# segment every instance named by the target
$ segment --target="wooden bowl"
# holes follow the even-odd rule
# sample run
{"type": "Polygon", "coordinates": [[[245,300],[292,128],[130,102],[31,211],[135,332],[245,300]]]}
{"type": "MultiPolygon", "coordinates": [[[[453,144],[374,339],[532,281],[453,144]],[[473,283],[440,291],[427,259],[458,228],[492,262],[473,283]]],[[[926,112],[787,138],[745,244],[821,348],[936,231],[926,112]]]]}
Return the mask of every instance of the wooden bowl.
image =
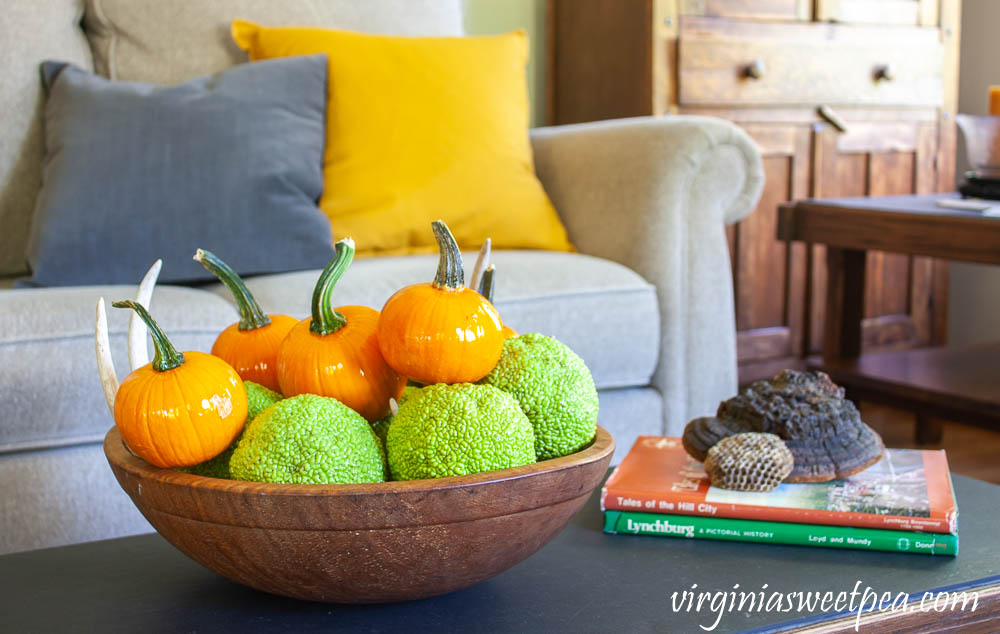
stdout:
{"type": "Polygon", "coordinates": [[[599,426],[594,443],[575,454],[521,467],[466,476],[427,480],[350,485],[302,485],[243,482],[203,477],[155,467],[128,452],[116,427],[107,433],[103,448],[116,478],[137,507],[162,536],[195,561],[236,582],[271,593],[307,600],[337,603],[375,603],[407,600],[447,593],[493,577],[533,554],[562,530],[603,479],[615,446],[609,433],[599,426]]]}

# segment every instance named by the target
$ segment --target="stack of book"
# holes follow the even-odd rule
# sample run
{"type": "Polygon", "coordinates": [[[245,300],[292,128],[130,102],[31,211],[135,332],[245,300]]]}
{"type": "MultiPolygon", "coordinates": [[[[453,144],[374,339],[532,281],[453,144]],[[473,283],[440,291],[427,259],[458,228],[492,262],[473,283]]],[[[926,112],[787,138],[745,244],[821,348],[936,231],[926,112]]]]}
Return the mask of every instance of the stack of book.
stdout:
{"type": "Polygon", "coordinates": [[[774,491],[764,493],[729,491],[711,486],[701,463],[688,456],[679,438],[645,436],[641,436],[602,488],[601,507],[605,514],[605,533],[649,535],[891,551],[954,556],[958,553],[957,509],[945,451],[888,449],[880,462],[849,478],[820,483],[779,485],[774,491]]]}

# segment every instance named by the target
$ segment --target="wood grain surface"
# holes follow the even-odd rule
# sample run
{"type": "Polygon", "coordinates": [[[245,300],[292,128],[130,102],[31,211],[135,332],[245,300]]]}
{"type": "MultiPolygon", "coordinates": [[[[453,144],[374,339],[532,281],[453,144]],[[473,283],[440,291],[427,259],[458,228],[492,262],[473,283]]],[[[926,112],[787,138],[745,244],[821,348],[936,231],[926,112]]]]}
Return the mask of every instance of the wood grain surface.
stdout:
{"type": "MultiPolygon", "coordinates": [[[[922,414],[979,425],[992,429],[1000,428],[1000,341],[965,346],[924,348],[862,355],[859,359],[811,359],[810,365],[828,373],[834,381],[847,387],[852,397],[907,409],[922,414]]],[[[928,436],[927,441],[940,441],[928,436]]]]}
{"type": "MultiPolygon", "coordinates": [[[[799,244],[789,247],[775,239],[776,207],[783,202],[809,197],[922,193],[953,190],[960,16],[960,0],[549,0],[549,123],[558,124],[639,115],[688,114],[721,117],[739,124],[761,147],[766,175],[764,194],[754,213],[728,231],[733,269],[741,383],[772,376],[775,369],[804,367],[806,356],[820,351],[823,337],[826,257],[823,247],[799,244]],[[846,124],[842,131],[820,114],[821,107],[846,124]],[[754,79],[745,71],[758,60],[761,73],[754,79]]],[[[946,335],[947,263],[873,251],[868,255],[865,321],[861,337],[865,349],[943,344],[946,335]]]]}
{"type": "Polygon", "coordinates": [[[884,28],[854,25],[848,26],[813,23],[788,23],[744,22],[685,16],[681,23],[679,46],[679,102],[682,106],[697,105],[739,106],[758,105],[897,105],[937,107],[943,103],[942,80],[944,49],[934,31],[920,28],[888,30],[884,28]],[[760,77],[748,76],[747,68],[758,60],[766,70],[760,77]],[[891,77],[882,79],[881,73],[891,68],[891,77]]]}
{"type": "Polygon", "coordinates": [[[783,206],[779,214],[778,232],[782,239],[820,243],[846,249],[886,250],[890,252],[1000,265],[1000,219],[976,213],[954,211],[941,208],[925,211],[926,203],[920,205],[921,211],[907,212],[905,199],[880,199],[814,200],[783,206]]]}
{"type": "Polygon", "coordinates": [[[593,444],[570,456],[501,471],[432,480],[351,485],[296,485],[243,482],[208,478],[154,467],[127,451],[115,427],[105,436],[104,451],[120,485],[159,533],[182,552],[208,568],[239,583],[268,592],[308,600],[341,603],[375,603],[407,600],[447,593],[492,577],[531,555],[563,529],[602,480],[614,450],[614,440],[600,426],[593,444]]]}

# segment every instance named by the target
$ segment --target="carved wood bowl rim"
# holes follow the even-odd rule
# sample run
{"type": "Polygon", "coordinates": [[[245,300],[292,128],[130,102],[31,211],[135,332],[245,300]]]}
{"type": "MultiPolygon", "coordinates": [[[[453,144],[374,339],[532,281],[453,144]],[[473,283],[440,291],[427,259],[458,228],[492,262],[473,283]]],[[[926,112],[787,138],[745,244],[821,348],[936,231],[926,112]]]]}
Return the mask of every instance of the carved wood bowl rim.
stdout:
{"type": "Polygon", "coordinates": [[[440,508],[437,521],[422,510],[422,503],[429,498],[447,496],[448,503],[454,506],[455,513],[448,521],[467,521],[515,513],[554,504],[593,491],[606,471],[616,444],[610,433],[598,425],[594,441],[581,450],[566,456],[517,467],[468,475],[421,480],[355,484],[282,484],[239,481],[207,477],[154,466],[131,453],[124,444],[116,427],[112,427],[105,436],[104,452],[119,482],[142,512],[144,506],[202,521],[259,529],[358,530],[391,528],[440,522],[440,508]],[[166,500],[144,498],[141,505],[135,498],[135,484],[154,485],[157,490],[187,490],[191,495],[205,500],[241,498],[247,506],[275,505],[311,506],[323,500],[325,504],[357,511],[355,519],[346,523],[326,518],[279,514],[278,518],[262,517],[249,524],[224,512],[216,512],[211,503],[191,505],[185,510],[166,500]],[[496,492],[509,492],[534,481],[550,483],[554,486],[532,486],[533,499],[504,507],[503,499],[485,501],[481,495],[475,504],[463,505],[457,495],[496,492]],[[383,505],[390,499],[402,505],[388,524],[385,517],[366,519],[363,508],[368,505],[383,505]],[[593,486],[586,486],[584,473],[596,470],[599,476],[593,486]],[[571,473],[580,472],[579,486],[573,486],[571,473]]]}

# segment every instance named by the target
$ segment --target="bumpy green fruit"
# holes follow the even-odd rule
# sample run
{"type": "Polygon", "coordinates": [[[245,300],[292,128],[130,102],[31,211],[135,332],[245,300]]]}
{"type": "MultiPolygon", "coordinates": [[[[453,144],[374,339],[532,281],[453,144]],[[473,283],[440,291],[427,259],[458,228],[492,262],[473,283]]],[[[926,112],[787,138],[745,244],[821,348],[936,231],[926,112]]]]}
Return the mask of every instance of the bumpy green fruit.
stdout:
{"type": "Polygon", "coordinates": [[[264,411],[248,425],[230,461],[230,468],[234,479],[278,483],[356,483],[384,481],[384,465],[379,451],[378,440],[367,421],[358,413],[333,398],[304,394],[283,400],[264,411]]]}
{"type": "Polygon", "coordinates": [[[410,480],[472,474],[534,463],[534,436],[531,425],[511,396],[491,386],[460,383],[428,386],[402,404],[388,431],[386,450],[391,474],[395,480],[410,480]]]}
{"type": "Polygon", "coordinates": [[[481,382],[501,389],[514,397],[534,427],[536,459],[543,460],[571,454],[585,447],[595,437],[598,408],[598,396],[592,376],[583,360],[566,345],[551,337],[530,333],[505,341],[503,352],[496,366],[481,382]]]}
{"type": "MultiPolygon", "coordinates": [[[[232,455],[244,433],[247,425],[225,451],[217,456],[200,464],[185,468],[178,469],[196,475],[226,479],[232,479],[229,463],[232,455]]],[[[248,400],[247,424],[263,411],[275,403],[283,399],[281,394],[251,381],[243,381],[248,400]]]]}
{"type": "MultiPolygon", "coordinates": [[[[381,441],[384,447],[386,441],[389,427],[393,420],[394,415],[390,413],[372,424],[372,428],[381,441]]],[[[407,385],[404,389],[396,406],[402,406],[402,404],[420,392],[421,388],[414,385],[407,385]]]]}
{"type": "Polygon", "coordinates": [[[283,400],[283,396],[279,393],[266,387],[250,381],[244,381],[244,384],[248,398],[248,409],[247,422],[251,421],[267,408],[276,403],[283,400]]]}

